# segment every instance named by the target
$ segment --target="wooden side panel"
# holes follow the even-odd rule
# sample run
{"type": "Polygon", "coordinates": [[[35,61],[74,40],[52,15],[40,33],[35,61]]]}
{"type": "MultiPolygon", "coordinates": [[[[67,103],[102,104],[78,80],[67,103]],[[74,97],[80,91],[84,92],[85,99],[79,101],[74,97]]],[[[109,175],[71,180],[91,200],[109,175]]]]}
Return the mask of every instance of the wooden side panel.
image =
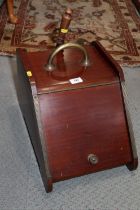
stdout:
{"type": "Polygon", "coordinates": [[[48,155],[53,181],[57,181],[98,171],[126,164],[132,161],[132,155],[130,141],[124,111],[120,88],[120,83],[111,85],[94,87],[70,91],[40,95],[39,97],[40,101],[41,117],[44,131],[46,135],[46,143],[48,150],[48,155]],[[99,160],[98,164],[92,165],[87,160],[89,154],[95,154],[99,160]]]}
{"type": "MultiPolygon", "coordinates": [[[[43,155],[43,145],[41,145],[41,135],[38,131],[42,132],[41,129],[43,128],[39,128],[37,121],[39,116],[39,113],[36,113],[35,110],[34,102],[31,89],[30,83],[28,78],[26,74],[26,69],[24,69],[24,66],[18,55],[17,54],[17,58],[18,68],[17,73],[15,81],[18,99],[21,110],[27,127],[33,148],[34,149],[37,160],[42,177],[44,182],[45,188],[47,192],[52,190],[52,183],[51,176],[48,170],[48,166],[46,165],[47,161],[43,155]]],[[[37,106],[37,102],[35,105],[37,106]]],[[[38,109],[38,107],[35,108],[38,109]]],[[[37,96],[36,99],[37,101],[37,96]]]]}

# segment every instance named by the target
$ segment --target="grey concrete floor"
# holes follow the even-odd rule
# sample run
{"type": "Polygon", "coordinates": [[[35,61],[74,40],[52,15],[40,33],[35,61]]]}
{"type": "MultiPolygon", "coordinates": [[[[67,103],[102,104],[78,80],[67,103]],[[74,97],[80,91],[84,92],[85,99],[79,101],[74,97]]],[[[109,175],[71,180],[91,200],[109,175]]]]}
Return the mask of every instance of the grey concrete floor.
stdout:
{"type": "MultiPolygon", "coordinates": [[[[54,189],[52,193],[46,194],[40,175],[36,161],[29,138],[18,104],[13,81],[13,77],[16,66],[16,62],[14,58],[3,57],[0,57],[0,210],[78,210],[140,210],[140,172],[139,168],[135,171],[131,172],[124,166],[72,179],[54,184],[54,189]]],[[[140,158],[140,68],[124,68],[125,79],[126,79],[125,85],[128,96],[127,100],[129,105],[134,131],[138,155],[140,158]]]]}

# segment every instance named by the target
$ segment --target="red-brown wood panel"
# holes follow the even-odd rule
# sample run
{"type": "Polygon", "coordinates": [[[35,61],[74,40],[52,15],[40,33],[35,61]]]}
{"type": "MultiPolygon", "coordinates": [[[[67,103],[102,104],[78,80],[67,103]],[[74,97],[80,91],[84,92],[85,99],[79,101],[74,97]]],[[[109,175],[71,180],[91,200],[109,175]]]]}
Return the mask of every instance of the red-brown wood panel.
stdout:
{"type": "Polygon", "coordinates": [[[83,86],[92,84],[92,85],[96,84],[95,85],[114,82],[119,81],[118,75],[117,74],[115,70],[114,72],[114,66],[110,64],[109,60],[107,59],[103,53],[97,50],[97,47],[87,46],[85,46],[85,47],[90,58],[90,66],[86,67],[81,65],[80,62],[83,56],[83,54],[78,50],[74,48],[65,49],[62,53],[58,53],[54,59],[54,64],[55,62],[56,68],[51,72],[47,72],[45,69],[45,64],[47,63],[49,55],[51,54],[52,50],[53,49],[42,52],[37,52],[39,53],[33,52],[28,54],[28,59],[30,60],[31,66],[32,76],[35,80],[38,94],[42,94],[47,92],[48,91],[54,91],[63,90],[72,87],[71,82],[70,84],[69,79],[75,78],[77,77],[81,77],[83,81],[83,83],[81,83],[75,84],[75,88],[83,87],[83,86]]]}
{"type": "Polygon", "coordinates": [[[117,84],[81,89],[56,93],[44,94],[39,96],[40,104],[41,116],[44,132],[46,136],[46,144],[52,177],[54,182],[72,177],[97,171],[113,167],[131,162],[132,159],[128,133],[121,96],[119,83],[117,84]],[[89,154],[94,154],[98,156],[99,161],[96,165],[92,165],[88,162],[87,158],[89,154]]]}

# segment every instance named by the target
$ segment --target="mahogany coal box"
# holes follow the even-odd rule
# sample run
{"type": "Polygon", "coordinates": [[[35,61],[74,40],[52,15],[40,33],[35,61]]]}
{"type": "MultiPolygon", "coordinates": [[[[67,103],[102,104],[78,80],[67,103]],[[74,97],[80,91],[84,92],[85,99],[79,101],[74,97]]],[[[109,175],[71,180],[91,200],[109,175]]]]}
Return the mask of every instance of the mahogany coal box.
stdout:
{"type": "Polygon", "coordinates": [[[137,168],[138,162],[137,154],[134,139],[133,131],[128,109],[124,87],[124,76],[121,68],[97,41],[91,44],[83,47],[77,44],[66,44],[57,48],[57,50],[51,49],[41,52],[28,52],[23,49],[17,49],[17,60],[18,66],[15,81],[19,103],[29,134],[39,167],[46,191],[48,192],[52,191],[53,183],[59,181],[123,165],[127,166],[129,170],[133,170],[137,168]]]}

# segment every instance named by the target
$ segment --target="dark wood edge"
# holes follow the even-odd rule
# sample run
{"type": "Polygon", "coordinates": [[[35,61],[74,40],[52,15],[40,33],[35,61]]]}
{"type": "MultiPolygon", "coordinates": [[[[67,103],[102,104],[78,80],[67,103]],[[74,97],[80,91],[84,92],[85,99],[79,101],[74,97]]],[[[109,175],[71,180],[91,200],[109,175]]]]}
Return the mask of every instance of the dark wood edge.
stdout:
{"type": "Polygon", "coordinates": [[[29,79],[31,86],[33,96],[34,95],[38,94],[37,93],[36,84],[32,70],[32,67],[28,57],[28,53],[26,49],[22,48],[21,50],[21,48],[17,48],[16,50],[16,54],[22,58],[21,60],[24,60],[24,64],[22,63],[24,66],[25,71],[27,74],[27,71],[31,71],[32,75],[33,76],[27,78],[29,79]]]}
{"type": "Polygon", "coordinates": [[[138,0],[132,0],[132,1],[136,8],[139,13],[140,13],[140,1],[138,0]]]}
{"type": "Polygon", "coordinates": [[[138,159],[136,147],[134,134],[133,130],[133,126],[131,120],[130,113],[128,109],[128,105],[126,99],[127,95],[126,95],[124,86],[124,82],[123,81],[120,85],[122,97],[124,110],[125,117],[127,125],[127,129],[128,131],[131,148],[132,159],[130,163],[129,161],[126,165],[127,167],[130,171],[135,170],[137,169],[138,165],[138,159]]]}
{"type": "Polygon", "coordinates": [[[138,166],[138,158],[134,158],[136,159],[133,159],[133,161],[127,164],[126,163],[127,168],[131,171],[136,170],[138,166]]]}
{"type": "Polygon", "coordinates": [[[99,41],[95,41],[91,43],[101,54],[102,52],[102,56],[105,57],[110,64],[112,66],[113,66],[114,71],[116,72],[122,82],[123,81],[126,79],[124,79],[124,75],[121,67],[114,59],[106,50],[100,43],[99,41]]]}
{"type": "Polygon", "coordinates": [[[24,71],[27,78],[28,78],[30,79],[28,81],[30,84],[31,91],[32,93],[33,101],[34,117],[38,123],[37,123],[37,130],[40,131],[40,132],[38,132],[38,138],[40,138],[41,150],[42,150],[39,155],[37,154],[38,152],[35,147],[33,142],[32,141],[29,130],[27,125],[26,120],[23,115],[24,120],[28,131],[33,148],[36,158],[39,168],[42,178],[46,192],[51,192],[53,188],[52,182],[53,183],[51,174],[49,168],[48,160],[46,155],[47,153],[45,145],[45,141],[42,134],[43,132],[39,125],[40,120],[39,113],[39,103],[35,103],[35,101],[38,101],[38,97],[37,94],[35,81],[33,76],[33,74],[31,78],[27,77],[26,71],[33,69],[32,68],[28,58],[28,52],[24,49],[17,49],[16,53],[17,59],[17,61],[21,63],[24,69],[24,71]],[[40,163],[40,159],[42,159],[41,164],[40,163]],[[24,64],[23,62],[24,59],[24,64]],[[38,111],[36,111],[37,109],[38,111]],[[36,116],[35,114],[36,112],[36,116]],[[41,132],[41,135],[40,133],[41,132]]]}
{"type": "MultiPolygon", "coordinates": [[[[36,116],[39,132],[40,137],[40,141],[42,148],[43,156],[45,161],[44,162],[45,166],[45,170],[46,174],[44,175],[47,175],[47,186],[45,186],[46,191],[49,192],[51,192],[53,187],[52,184],[53,183],[51,174],[49,164],[47,152],[47,145],[45,144],[45,140],[46,138],[44,136],[43,127],[41,122],[40,109],[38,96],[34,96],[33,98],[34,100],[34,104],[36,116]]],[[[46,184],[46,180],[44,183],[44,185],[46,184]]],[[[43,174],[43,171],[42,172],[43,174]]]]}

